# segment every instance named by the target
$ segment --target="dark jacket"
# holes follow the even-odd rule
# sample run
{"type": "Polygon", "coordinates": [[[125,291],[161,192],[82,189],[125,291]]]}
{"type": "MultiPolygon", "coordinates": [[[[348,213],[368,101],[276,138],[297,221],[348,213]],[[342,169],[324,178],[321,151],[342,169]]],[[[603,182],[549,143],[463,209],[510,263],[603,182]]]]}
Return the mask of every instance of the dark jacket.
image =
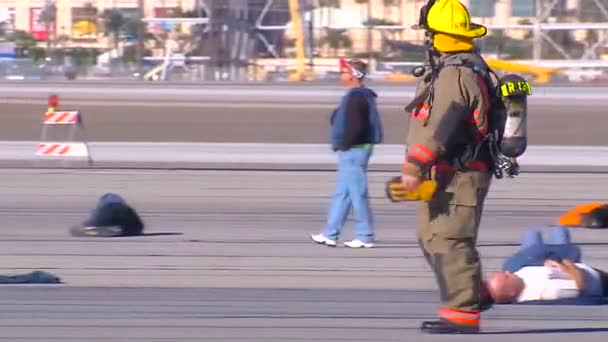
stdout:
{"type": "Polygon", "coordinates": [[[376,101],[377,95],[374,91],[363,86],[351,89],[344,95],[338,107],[334,112],[331,118],[331,143],[333,151],[345,151],[356,145],[367,144],[378,144],[383,142],[383,131],[382,124],[378,110],[376,101]]]}
{"type": "Polygon", "coordinates": [[[83,224],[84,226],[95,227],[106,227],[115,226],[121,228],[121,236],[132,236],[141,235],[144,229],[144,224],[143,222],[135,210],[119,195],[111,193],[107,193],[101,197],[96,208],[92,212],[90,216],[83,224]]]}

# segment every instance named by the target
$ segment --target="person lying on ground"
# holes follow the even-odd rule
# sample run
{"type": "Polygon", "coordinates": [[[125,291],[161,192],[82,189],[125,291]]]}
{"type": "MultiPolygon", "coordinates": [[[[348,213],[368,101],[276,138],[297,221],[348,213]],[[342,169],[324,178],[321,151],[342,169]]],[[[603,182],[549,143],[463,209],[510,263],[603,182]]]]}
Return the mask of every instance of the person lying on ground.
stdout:
{"type": "Polygon", "coordinates": [[[496,303],[519,303],[533,301],[546,301],[580,297],[593,298],[608,297],[608,273],[590,266],[580,260],[580,249],[571,243],[569,232],[565,227],[553,228],[549,236],[548,243],[543,243],[540,231],[532,230],[526,233],[520,250],[513,256],[507,260],[503,266],[503,271],[492,274],[488,279],[486,283],[490,295],[496,303]]]}

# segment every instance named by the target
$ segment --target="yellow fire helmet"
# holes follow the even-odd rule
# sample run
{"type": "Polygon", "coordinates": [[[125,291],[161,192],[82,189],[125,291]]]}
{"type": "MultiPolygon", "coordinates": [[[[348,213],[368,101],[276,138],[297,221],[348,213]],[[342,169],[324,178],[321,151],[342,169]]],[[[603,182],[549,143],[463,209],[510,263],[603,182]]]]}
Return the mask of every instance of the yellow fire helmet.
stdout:
{"type": "Polygon", "coordinates": [[[428,12],[426,20],[429,29],[435,32],[464,37],[469,38],[479,38],[485,36],[487,32],[487,28],[479,24],[471,23],[470,15],[466,7],[457,0],[436,0],[428,12]]]}

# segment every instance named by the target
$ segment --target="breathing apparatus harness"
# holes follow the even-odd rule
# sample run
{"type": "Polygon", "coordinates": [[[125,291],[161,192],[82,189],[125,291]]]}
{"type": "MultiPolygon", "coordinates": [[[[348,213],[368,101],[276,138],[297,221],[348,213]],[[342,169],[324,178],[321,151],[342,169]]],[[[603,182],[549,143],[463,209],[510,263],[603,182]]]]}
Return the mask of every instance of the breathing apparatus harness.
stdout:
{"type": "Polygon", "coordinates": [[[425,47],[427,58],[426,63],[413,69],[411,74],[418,78],[430,71],[429,89],[411,102],[405,109],[408,113],[414,109],[422,98],[428,97],[428,106],[432,107],[434,96],[434,84],[442,68],[446,66],[464,66],[470,68],[483,78],[489,91],[493,117],[489,119],[490,129],[484,138],[466,151],[464,158],[458,158],[455,162],[458,169],[463,170],[466,163],[461,159],[475,160],[483,147],[486,146],[493,164],[492,171],[497,179],[503,178],[505,173],[510,179],[519,174],[519,166],[516,160],[505,155],[501,151],[500,144],[504,123],[495,123],[502,117],[498,111],[504,111],[504,105],[500,94],[501,78],[489,67],[485,70],[477,65],[459,58],[455,58],[444,61],[437,62],[439,55],[438,51],[433,47],[435,31],[428,26],[428,12],[437,0],[428,0],[426,4],[421,7],[417,29],[425,29],[425,47]],[[496,80],[496,84],[492,80],[492,75],[496,80]]]}

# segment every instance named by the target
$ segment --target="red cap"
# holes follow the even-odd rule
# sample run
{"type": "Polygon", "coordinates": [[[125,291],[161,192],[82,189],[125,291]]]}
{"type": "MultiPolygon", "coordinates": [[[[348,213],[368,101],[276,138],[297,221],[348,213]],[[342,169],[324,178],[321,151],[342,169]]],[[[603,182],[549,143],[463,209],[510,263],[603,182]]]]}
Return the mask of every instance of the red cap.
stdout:
{"type": "Polygon", "coordinates": [[[53,108],[58,107],[59,101],[58,96],[56,95],[50,95],[48,99],[48,106],[53,108]]]}
{"type": "Polygon", "coordinates": [[[339,58],[339,64],[340,68],[345,68],[349,70],[351,74],[357,78],[361,79],[365,76],[364,72],[353,67],[350,63],[350,62],[345,59],[341,58],[340,60],[339,58]]]}
{"type": "Polygon", "coordinates": [[[351,67],[345,59],[341,58],[340,60],[339,58],[339,66],[342,68],[346,68],[351,69],[351,67]]]}

